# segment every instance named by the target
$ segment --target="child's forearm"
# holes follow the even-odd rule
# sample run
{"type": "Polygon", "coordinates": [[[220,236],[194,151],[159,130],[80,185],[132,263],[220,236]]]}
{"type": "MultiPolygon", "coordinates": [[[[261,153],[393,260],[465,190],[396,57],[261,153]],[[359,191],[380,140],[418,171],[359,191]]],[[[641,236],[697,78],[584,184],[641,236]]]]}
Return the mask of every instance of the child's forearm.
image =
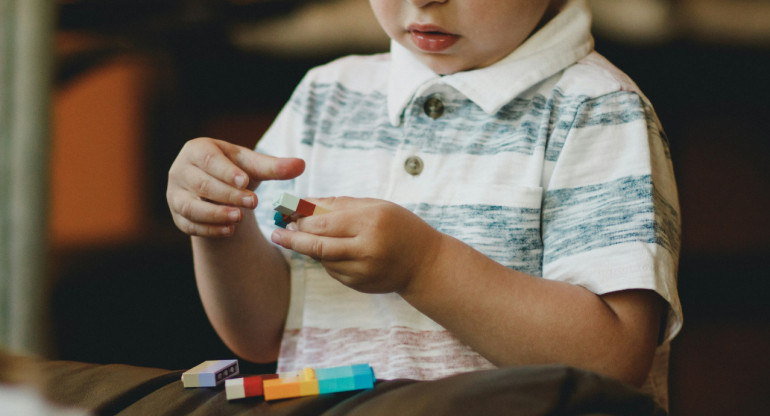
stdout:
{"type": "Polygon", "coordinates": [[[440,252],[429,271],[415,278],[401,294],[411,304],[455,334],[460,339],[497,365],[549,363],[562,363],[594,371],[638,385],[643,382],[651,364],[657,340],[661,309],[659,296],[652,291],[632,290],[599,296],[579,286],[535,277],[508,269],[453,238],[444,235],[440,252]]]}
{"type": "Polygon", "coordinates": [[[192,238],[196,279],[205,310],[216,331],[230,349],[243,358],[255,362],[273,362],[277,357],[289,300],[289,272],[285,260],[276,247],[267,241],[260,232],[253,215],[246,213],[243,222],[237,227],[234,235],[225,239],[192,238]]]}

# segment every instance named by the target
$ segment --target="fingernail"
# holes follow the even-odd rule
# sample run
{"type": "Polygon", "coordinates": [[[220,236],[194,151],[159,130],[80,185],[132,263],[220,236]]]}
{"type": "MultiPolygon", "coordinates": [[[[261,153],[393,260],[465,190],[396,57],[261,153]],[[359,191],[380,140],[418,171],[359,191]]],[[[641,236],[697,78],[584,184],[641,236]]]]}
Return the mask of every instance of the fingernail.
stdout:
{"type": "Polygon", "coordinates": [[[238,188],[244,188],[246,184],[246,177],[242,175],[237,175],[235,178],[235,183],[238,188]]]}
{"type": "Polygon", "coordinates": [[[243,205],[247,207],[251,207],[255,205],[254,198],[254,196],[250,196],[243,197],[242,200],[243,205]]]}
{"type": "Polygon", "coordinates": [[[287,224],[286,229],[290,231],[297,231],[298,229],[298,227],[296,223],[294,222],[290,222],[292,223],[287,224]]]}
{"type": "Polygon", "coordinates": [[[228,212],[228,216],[230,220],[235,221],[240,221],[241,215],[240,210],[232,210],[228,212]]]}

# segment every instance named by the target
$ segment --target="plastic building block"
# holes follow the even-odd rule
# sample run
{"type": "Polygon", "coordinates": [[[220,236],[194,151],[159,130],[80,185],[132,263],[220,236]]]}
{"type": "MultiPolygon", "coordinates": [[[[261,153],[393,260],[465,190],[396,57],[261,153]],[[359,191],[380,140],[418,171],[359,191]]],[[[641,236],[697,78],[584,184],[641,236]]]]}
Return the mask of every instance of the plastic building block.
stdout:
{"type": "Polygon", "coordinates": [[[375,378],[373,370],[368,364],[357,364],[355,365],[320,369],[306,368],[298,372],[245,377],[226,380],[225,385],[227,399],[231,400],[249,397],[265,396],[265,401],[293,398],[331,393],[370,389],[374,387],[375,378]]]}
{"type": "Polygon", "coordinates": [[[316,205],[309,202],[303,199],[300,199],[295,212],[301,216],[309,216],[313,215],[316,205]]]}
{"type": "Polygon", "coordinates": [[[273,209],[285,215],[291,215],[296,212],[300,201],[300,198],[287,193],[282,193],[273,203],[273,209]]]}
{"type": "Polygon", "coordinates": [[[194,387],[214,387],[220,384],[225,380],[239,374],[238,360],[233,359],[231,360],[218,360],[206,361],[183,373],[181,378],[185,388],[194,387]]]}
{"type": "Polygon", "coordinates": [[[324,214],[330,211],[318,206],[310,202],[287,193],[283,193],[277,197],[273,203],[273,207],[277,212],[274,217],[275,225],[284,228],[291,222],[296,220],[301,217],[324,214]]]}
{"type": "Polygon", "coordinates": [[[278,379],[266,380],[263,383],[265,400],[273,400],[306,396],[311,396],[319,394],[318,382],[315,375],[315,370],[311,368],[306,368],[296,374],[287,376],[282,374],[278,379]]]}
{"type": "Polygon", "coordinates": [[[354,381],[354,386],[356,390],[361,389],[372,389],[376,380],[373,370],[368,364],[358,364],[352,366],[354,381]]]}
{"type": "Polygon", "coordinates": [[[288,224],[289,216],[285,216],[280,213],[281,212],[276,212],[274,216],[275,225],[285,228],[288,224]]]}
{"type": "Polygon", "coordinates": [[[266,374],[264,375],[253,376],[229,379],[225,381],[226,399],[231,400],[252,397],[260,397],[264,395],[263,391],[263,381],[278,378],[279,374],[266,374]]]}
{"type": "Polygon", "coordinates": [[[320,394],[341,392],[354,390],[369,389],[373,388],[375,380],[373,369],[367,364],[356,364],[356,365],[319,369],[315,372],[318,380],[320,394]]]}
{"type": "Polygon", "coordinates": [[[312,368],[305,368],[301,374],[300,387],[300,392],[302,396],[315,395],[319,394],[318,382],[316,376],[316,371],[312,368]]]}

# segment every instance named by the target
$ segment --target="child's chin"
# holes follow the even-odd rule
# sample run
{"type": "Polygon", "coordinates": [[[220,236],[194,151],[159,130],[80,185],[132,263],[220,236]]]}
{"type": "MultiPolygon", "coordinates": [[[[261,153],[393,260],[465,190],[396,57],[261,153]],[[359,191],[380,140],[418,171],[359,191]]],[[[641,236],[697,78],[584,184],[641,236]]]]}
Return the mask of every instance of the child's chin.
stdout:
{"type": "Polygon", "coordinates": [[[423,56],[427,54],[423,54],[422,59],[421,59],[423,63],[436,73],[440,75],[449,75],[467,70],[473,68],[468,65],[464,65],[451,57],[445,55],[435,54],[431,54],[428,56],[423,56]]]}

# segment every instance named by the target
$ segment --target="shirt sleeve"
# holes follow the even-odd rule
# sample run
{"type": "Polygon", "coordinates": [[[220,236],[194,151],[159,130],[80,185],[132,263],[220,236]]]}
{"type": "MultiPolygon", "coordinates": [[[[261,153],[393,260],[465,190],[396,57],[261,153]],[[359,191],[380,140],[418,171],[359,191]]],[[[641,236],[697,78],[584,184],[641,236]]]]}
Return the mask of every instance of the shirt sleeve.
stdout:
{"type": "Polygon", "coordinates": [[[556,133],[545,152],[553,156],[553,167],[545,185],[542,218],[543,258],[543,277],[573,283],[599,294],[631,289],[648,289],[656,292],[669,303],[665,339],[672,339],[681,328],[682,314],[676,286],[680,239],[680,218],[678,198],[667,140],[649,103],[637,92],[617,91],[597,98],[586,99],[578,105],[561,138],[556,133]]]}

